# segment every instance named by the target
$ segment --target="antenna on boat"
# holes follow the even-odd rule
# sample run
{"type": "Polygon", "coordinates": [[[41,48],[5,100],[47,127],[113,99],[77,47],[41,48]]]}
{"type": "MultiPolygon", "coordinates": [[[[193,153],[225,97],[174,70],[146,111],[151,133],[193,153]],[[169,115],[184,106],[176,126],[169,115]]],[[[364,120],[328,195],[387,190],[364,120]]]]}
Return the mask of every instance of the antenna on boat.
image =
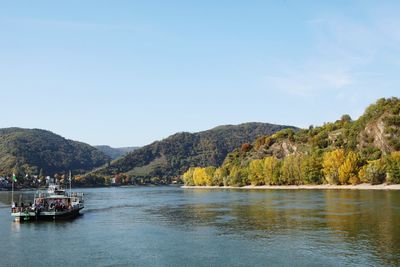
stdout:
{"type": "Polygon", "coordinates": [[[70,198],[72,194],[71,186],[72,188],[71,184],[72,182],[71,173],[71,169],[69,172],[69,177],[70,191],[70,198]]]}
{"type": "Polygon", "coordinates": [[[11,200],[12,204],[12,208],[14,205],[14,195],[13,197],[14,191],[14,182],[18,181],[17,180],[15,173],[13,173],[12,176],[12,194],[11,198],[12,202],[11,200]]]}
{"type": "Polygon", "coordinates": [[[12,189],[11,204],[13,208],[15,204],[14,203],[14,196],[13,198],[14,190],[14,181],[12,178],[12,189]]]}

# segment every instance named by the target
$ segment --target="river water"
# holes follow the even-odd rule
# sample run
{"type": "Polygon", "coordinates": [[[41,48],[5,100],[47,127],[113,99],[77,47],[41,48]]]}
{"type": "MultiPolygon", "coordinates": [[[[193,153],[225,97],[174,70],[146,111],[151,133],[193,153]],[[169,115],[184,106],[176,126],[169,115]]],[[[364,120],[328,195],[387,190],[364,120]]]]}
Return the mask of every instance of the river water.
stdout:
{"type": "MultiPolygon", "coordinates": [[[[10,213],[11,193],[0,191],[0,266],[400,266],[400,191],[313,190],[244,190],[222,189],[183,189],[172,186],[160,187],[133,187],[82,189],[86,197],[83,215],[71,221],[20,223],[13,222],[10,213]]],[[[34,192],[16,192],[15,196],[18,200],[20,196],[28,204],[34,192]]]]}

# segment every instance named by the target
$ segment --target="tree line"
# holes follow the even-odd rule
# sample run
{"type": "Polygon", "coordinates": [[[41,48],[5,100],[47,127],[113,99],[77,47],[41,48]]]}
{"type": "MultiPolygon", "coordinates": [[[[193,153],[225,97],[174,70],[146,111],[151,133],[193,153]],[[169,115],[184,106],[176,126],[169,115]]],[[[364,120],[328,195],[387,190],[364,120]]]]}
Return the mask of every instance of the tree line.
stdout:
{"type": "Polygon", "coordinates": [[[298,185],[311,184],[354,185],[362,183],[378,184],[385,183],[400,183],[400,152],[393,152],[376,160],[364,160],[360,154],[353,151],[346,152],[344,149],[337,149],[318,154],[318,152],[306,154],[300,153],[295,153],[280,159],[274,156],[270,156],[260,159],[249,160],[246,164],[225,164],[218,168],[214,167],[192,167],[182,175],[182,180],[186,185],[203,186],[233,186],[256,185],[298,185]]]}

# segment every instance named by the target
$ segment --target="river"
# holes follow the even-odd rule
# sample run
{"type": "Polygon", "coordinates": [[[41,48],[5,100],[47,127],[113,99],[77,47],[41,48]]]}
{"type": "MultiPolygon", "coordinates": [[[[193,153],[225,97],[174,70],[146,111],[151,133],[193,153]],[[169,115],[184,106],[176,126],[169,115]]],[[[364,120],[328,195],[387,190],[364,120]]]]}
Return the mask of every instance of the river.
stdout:
{"type": "MultiPolygon", "coordinates": [[[[20,223],[13,222],[10,213],[11,192],[0,192],[0,266],[396,266],[400,265],[400,191],[360,190],[249,190],[221,189],[183,189],[173,186],[159,187],[130,187],[82,189],[86,197],[83,215],[71,221],[20,223]]],[[[21,197],[27,204],[32,197],[34,192],[16,192],[15,197],[21,197]]]]}

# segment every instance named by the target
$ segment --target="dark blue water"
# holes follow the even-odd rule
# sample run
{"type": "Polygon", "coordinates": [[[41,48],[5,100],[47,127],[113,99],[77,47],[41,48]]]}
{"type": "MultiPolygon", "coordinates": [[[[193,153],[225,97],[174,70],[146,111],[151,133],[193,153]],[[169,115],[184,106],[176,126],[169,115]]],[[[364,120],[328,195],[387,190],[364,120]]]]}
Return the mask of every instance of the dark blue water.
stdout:
{"type": "MultiPolygon", "coordinates": [[[[215,190],[183,189],[176,187],[133,187],[129,188],[114,188],[84,189],[86,200],[84,215],[72,221],[60,222],[14,223],[9,213],[10,193],[0,191],[0,266],[400,266],[400,192],[389,191],[311,190],[215,190]]],[[[32,198],[32,192],[19,193],[27,203],[32,198]]]]}

